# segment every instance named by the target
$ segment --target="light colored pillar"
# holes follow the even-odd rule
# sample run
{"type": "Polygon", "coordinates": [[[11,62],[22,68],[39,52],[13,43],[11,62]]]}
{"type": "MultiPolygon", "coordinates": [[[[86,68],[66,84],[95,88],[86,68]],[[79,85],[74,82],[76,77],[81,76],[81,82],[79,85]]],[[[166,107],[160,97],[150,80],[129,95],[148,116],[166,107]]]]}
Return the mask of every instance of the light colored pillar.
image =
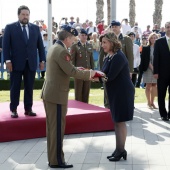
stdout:
{"type": "Polygon", "coordinates": [[[48,12],[48,48],[49,50],[49,46],[50,48],[52,44],[52,0],[47,0],[48,12]]]}
{"type": "Polygon", "coordinates": [[[116,20],[116,0],[111,0],[111,21],[114,20],[116,20]]]}

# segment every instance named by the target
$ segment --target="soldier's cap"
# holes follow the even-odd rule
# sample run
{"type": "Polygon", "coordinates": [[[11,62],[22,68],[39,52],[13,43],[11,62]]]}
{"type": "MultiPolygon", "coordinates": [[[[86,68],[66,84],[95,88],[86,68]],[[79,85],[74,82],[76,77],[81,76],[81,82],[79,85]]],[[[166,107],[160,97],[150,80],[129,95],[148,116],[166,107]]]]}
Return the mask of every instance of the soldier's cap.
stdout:
{"type": "Polygon", "coordinates": [[[135,37],[135,33],[133,32],[129,32],[127,35],[129,36],[134,35],[135,37]]]}
{"type": "Polygon", "coordinates": [[[61,29],[66,31],[70,33],[75,36],[79,35],[78,34],[78,31],[74,28],[73,28],[68,25],[63,25],[62,24],[61,29]]]}
{"type": "Polygon", "coordinates": [[[85,29],[81,29],[80,32],[80,34],[84,34],[87,35],[87,31],[85,29]]]}
{"type": "Polygon", "coordinates": [[[111,22],[111,26],[120,26],[122,24],[119,22],[120,21],[114,20],[111,22]]]}

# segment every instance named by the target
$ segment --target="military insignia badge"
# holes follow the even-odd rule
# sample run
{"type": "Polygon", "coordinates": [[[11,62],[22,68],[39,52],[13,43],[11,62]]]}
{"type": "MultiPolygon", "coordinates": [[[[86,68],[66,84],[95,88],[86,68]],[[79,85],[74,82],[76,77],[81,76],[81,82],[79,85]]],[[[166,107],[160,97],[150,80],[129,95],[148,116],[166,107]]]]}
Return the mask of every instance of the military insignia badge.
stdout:
{"type": "Polygon", "coordinates": [[[74,52],[74,50],[70,50],[70,54],[73,54],[74,52]]]}
{"type": "Polygon", "coordinates": [[[65,56],[65,60],[68,61],[70,61],[70,56],[65,56]]]}

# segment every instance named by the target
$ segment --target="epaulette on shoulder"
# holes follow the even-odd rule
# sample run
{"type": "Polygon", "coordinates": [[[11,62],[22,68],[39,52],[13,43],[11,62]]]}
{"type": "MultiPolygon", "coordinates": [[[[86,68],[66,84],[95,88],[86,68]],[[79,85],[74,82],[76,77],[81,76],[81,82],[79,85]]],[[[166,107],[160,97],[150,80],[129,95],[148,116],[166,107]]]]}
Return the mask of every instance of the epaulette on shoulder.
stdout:
{"type": "Polygon", "coordinates": [[[79,40],[77,44],[80,48],[81,44],[80,41],[79,40]]]}

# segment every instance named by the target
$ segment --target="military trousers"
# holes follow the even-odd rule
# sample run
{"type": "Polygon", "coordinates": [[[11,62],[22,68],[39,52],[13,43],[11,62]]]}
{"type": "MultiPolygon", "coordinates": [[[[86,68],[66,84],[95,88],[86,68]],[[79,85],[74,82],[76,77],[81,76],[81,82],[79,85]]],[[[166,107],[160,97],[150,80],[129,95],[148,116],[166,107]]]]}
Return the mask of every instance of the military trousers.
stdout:
{"type": "Polygon", "coordinates": [[[91,85],[91,81],[86,81],[78,79],[76,79],[74,80],[75,96],[75,100],[83,102],[88,103],[90,90],[91,85]]]}
{"type": "Polygon", "coordinates": [[[48,160],[51,166],[52,165],[60,165],[64,163],[65,162],[64,158],[63,145],[63,141],[65,129],[65,119],[67,111],[67,105],[56,104],[54,103],[48,102],[44,100],[45,101],[43,101],[46,114],[46,126],[47,144],[47,148],[48,160]]]}

